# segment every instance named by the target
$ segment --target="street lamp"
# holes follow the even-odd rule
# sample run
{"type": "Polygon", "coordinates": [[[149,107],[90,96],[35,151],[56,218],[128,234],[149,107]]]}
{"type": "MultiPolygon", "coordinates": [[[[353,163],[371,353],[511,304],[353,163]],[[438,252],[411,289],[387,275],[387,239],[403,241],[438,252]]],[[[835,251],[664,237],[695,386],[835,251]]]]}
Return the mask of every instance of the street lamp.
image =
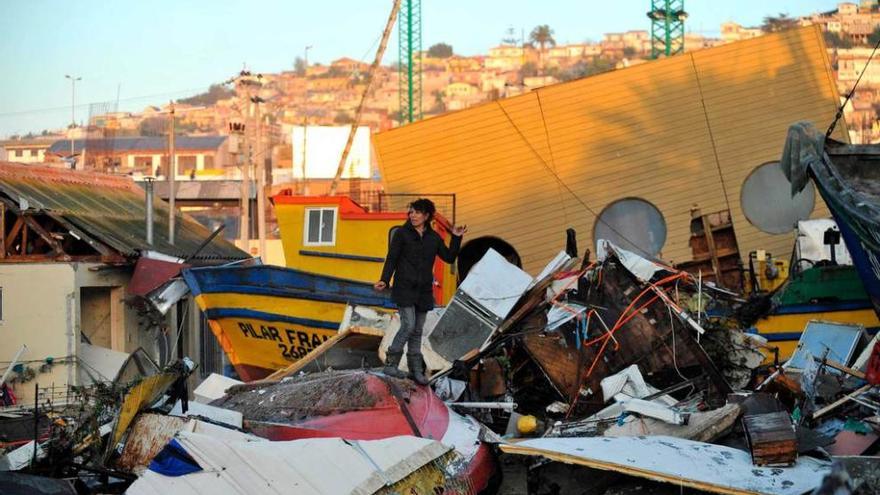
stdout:
{"type": "MultiPolygon", "coordinates": [[[[72,115],[71,128],[72,129],[76,127],[75,114],[75,88],[76,82],[81,80],[83,78],[69,75],[64,76],[71,81],[72,92],[71,115],[72,115]]],[[[72,158],[74,155],[74,144],[73,135],[71,131],[70,136],[70,154],[72,158]]]]}

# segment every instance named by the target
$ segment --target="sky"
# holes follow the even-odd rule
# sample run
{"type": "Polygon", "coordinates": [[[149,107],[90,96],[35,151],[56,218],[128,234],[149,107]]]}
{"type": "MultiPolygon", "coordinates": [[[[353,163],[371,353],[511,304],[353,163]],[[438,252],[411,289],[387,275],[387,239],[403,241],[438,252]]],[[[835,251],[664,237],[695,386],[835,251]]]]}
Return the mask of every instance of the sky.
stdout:
{"type": "MultiPolygon", "coordinates": [[[[91,103],[119,101],[119,110],[134,111],[205,91],[210,84],[226,81],[244,67],[254,72],[278,72],[292,69],[295,58],[303,56],[307,45],[309,62],[327,63],[344,56],[372,62],[393,0],[112,0],[3,0],[0,10],[0,65],[4,69],[0,78],[0,137],[63,127],[71,121],[72,87],[65,74],[83,78],[76,83],[76,121],[86,121],[91,103]]],[[[603,33],[649,28],[649,0],[422,0],[422,48],[442,41],[453,46],[455,53],[466,55],[485,54],[489,48],[498,44],[510,27],[527,35],[535,25],[549,24],[559,44],[601,39],[603,33]]],[[[685,0],[686,30],[717,37],[721,22],[734,21],[747,26],[759,25],[765,16],[781,13],[796,16],[837,8],[834,0],[685,0]]],[[[382,62],[388,64],[398,60],[396,28],[382,62]]]]}

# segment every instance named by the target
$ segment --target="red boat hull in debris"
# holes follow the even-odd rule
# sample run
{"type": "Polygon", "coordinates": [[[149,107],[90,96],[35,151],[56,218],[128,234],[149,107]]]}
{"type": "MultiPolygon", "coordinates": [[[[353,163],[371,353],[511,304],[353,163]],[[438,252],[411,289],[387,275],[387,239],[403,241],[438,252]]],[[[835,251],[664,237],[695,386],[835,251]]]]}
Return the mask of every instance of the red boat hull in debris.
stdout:
{"type": "Polygon", "coordinates": [[[473,419],[459,415],[442,402],[428,387],[416,387],[408,393],[408,401],[398,401],[390,388],[392,386],[379,375],[367,374],[367,388],[373,404],[367,408],[325,416],[313,417],[290,423],[277,423],[253,421],[246,421],[246,428],[256,435],[275,441],[282,441],[320,437],[339,437],[352,440],[373,440],[405,435],[413,435],[434,439],[453,447],[468,462],[463,474],[476,493],[486,488],[498,468],[496,460],[489,446],[480,441],[480,427],[473,419]]]}

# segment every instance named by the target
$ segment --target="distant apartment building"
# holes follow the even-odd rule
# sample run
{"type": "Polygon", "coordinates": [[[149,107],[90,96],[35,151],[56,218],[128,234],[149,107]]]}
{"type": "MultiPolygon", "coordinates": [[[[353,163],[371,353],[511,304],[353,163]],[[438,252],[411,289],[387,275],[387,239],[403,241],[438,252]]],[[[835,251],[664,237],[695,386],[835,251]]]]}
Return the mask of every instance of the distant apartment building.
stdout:
{"type": "Polygon", "coordinates": [[[523,78],[523,86],[529,91],[545,86],[557,83],[558,81],[555,77],[551,76],[532,76],[523,78]]]}
{"type": "Polygon", "coordinates": [[[331,62],[330,67],[336,74],[363,74],[367,72],[370,65],[347,57],[342,57],[344,58],[337,59],[331,62]]]}
{"type": "Polygon", "coordinates": [[[495,70],[503,72],[520,70],[523,65],[528,62],[537,62],[538,56],[538,52],[534,48],[527,46],[523,47],[514,45],[501,45],[489,49],[489,55],[484,61],[485,68],[489,70],[495,70]]]}
{"type": "Polygon", "coordinates": [[[634,54],[645,54],[651,51],[651,40],[649,32],[644,30],[633,30],[623,33],[622,40],[624,44],[624,49],[628,48],[634,52],[634,54]]]}
{"type": "Polygon", "coordinates": [[[308,84],[308,90],[310,93],[315,92],[328,92],[341,91],[347,89],[351,86],[351,81],[350,77],[328,77],[324,78],[309,79],[308,84]]]}
{"type": "Polygon", "coordinates": [[[799,21],[801,25],[814,24],[818,25],[825,31],[833,33],[856,44],[866,44],[871,33],[880,26],[880,15],[876,0],[867,0],[858,4],[851,2],[838,3],[836,10],[825,12],[815,13],[809,16],[801,17],[799,21]]]}
{"type": "Polygon", "coordinates": [[[596,44],[582,43],[584,44],[573,44],[559,45],[549,48],[545,59],[547,67],[559,67],[564,68],[575,64],[582,60],[592,58],[601,55],[602,49],[600,45],[596,44]]]}
{"type": "Polygon", "coordinates": [[[721,24],[721,39],[726,43],[740,41],[755,38],[764,34],[760,28],[750,27],[745,27],[735,22],[725,22],[721,24]]]}
{"type": "Polygon", "coordinates": [[[485,101],[486,97],[479,87],[472,84],[461,82],[456,82],[447,86],[445,90],[445,101],[448,110],[458,110],[469,107],[477,103],[485,101]]]}
{"type": "Polygon", "coordinates": [[[472,71],[462,71],[464,72],[452,73],[448,83],[465,83],[470,85],[481,86],[482,81],[486,74],[501,74],[509,72],[516,72],[514,71],[472,71]]]}
{"type": "Polygon", "coordinates": [[[28,164],[33,163],[42,163],[46,161],[45,153],[49,148],[58,138],[56,137],[38,137],[36,138],[25,138],[0,141],[0,161],[5,161],[28,164]]]}
{"type": "Polygon", "coordinates": [[[626,46],[624,39],[624,33],[605,33],[601,42],[600,45],[602,51],[602,55],[606,57],[617,58],[622,57],[624,49],[626,46]]]}
{"type": "Polygon", "coordinates": [[[445,60],[447,71],[455,73],[469,71],[480,71],[483,67],[484,57],[467,57],[454,55],[445,60]]]}
{"type": "Polygon", "coordinates": [[[451,81],[452,74],[445,71],[445,66],[443,70],[425,70],[422,74],[422,91],[425,96],[430,95],[438,91],[442,91],[451,81]]]}
{"type": "Polygon", "coordinates": [[[445,71],[447,68],[446,58],[432,57],[428,56],[425,51],[424,53],[421,59],[421,66],[423,71],[445,71]]]}
{"type": "Polygon", "coordinates": [[[701,34],[692,32],[690,33],[685,33],[684,40],[685,51],[693,51],[717,46],[723,42],[720,38],[715,38],[707,37],[701,34]]]}
{"type": "Polygon", "coordinates": [[[466,98],[474,96],[480,93],[480,89],[472,84],[459,82],[448,85],[445,89],[445,95],[450,98],[466,98]]]}
{"type": "Polygon", "coordinates": [[[871,55],[872,48],[866,47],[856,47],[854,48],[837,50],[837,60],[838,70],[837,77],[838,89],[843,93],[848,92],[863,71],[860,88],[880,88],[880,66],[874,61],[868,65],[868,60],[871,55]]]}

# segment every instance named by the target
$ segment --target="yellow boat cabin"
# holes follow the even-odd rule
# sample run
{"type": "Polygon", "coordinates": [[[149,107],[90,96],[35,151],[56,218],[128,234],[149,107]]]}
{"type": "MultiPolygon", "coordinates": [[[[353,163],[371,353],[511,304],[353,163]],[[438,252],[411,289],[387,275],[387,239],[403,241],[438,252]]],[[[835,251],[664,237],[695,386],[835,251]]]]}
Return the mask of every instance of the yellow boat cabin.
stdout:
{"type": "MultiPolygon", "coordinates": [[[[287,267],[312,273],[371,283],[379,280],[390,240],[397,228],[401,227],[407,220],[407,212],[376,212],[370,211],[346,196],[297,196],[290,190],[285,190],[272,198],[277,218],[287,267]]],[[[455,265],[448,265],[437,259],[434,268],[434,297],[438,304],[445,305],[454,294],[457,284],[455,265]]],[[[439,213],[435,217],[432,226],[448,245],[451,234],[451,223],[439,213]]]]}

